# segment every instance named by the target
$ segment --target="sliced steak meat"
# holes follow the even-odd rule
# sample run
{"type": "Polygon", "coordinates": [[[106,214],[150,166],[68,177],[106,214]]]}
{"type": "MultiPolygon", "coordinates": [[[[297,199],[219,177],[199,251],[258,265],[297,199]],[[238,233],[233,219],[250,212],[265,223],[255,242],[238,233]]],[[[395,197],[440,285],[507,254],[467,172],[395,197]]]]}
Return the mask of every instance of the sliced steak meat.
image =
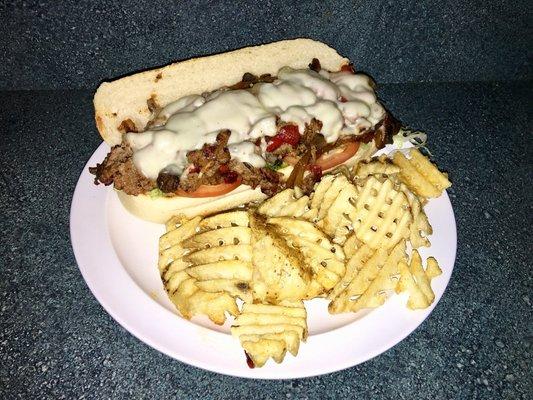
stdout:
{"type": "Polygon", "coordinates": [[[302,142],[306,144],[313,144],[315,141],[317,136],[321,135],[323,140],[325,141],[324,137],[320,134],[323,126],[322,122],[314,118],[312,118],[310,122],[306,124],[302,139],[302,142]]]}
{"type": "Polygon", "coordinates": [[[359,141],[363,143],[368,143],[374,140],[377,149],[381,149],[387,144],[393,143],[392,136],[396,135],[401,127],[401,123],[397,120],[387,111],[385,117],[374,127],[364,132],[361,135],[354,137],[359,141]]]}
{"type": "Polygon", "coordinates": [[[190,172],[190,173],[182,175],[180,182],[180,188],[187,192],[192,192],[196,190],[200,185],[204,184],[205,180],[196,172],[190,172]]]}
{"type": "Polygon", "coordinates": [[[243,163],[237,160],[231,160],[229,164],[229,168],[234,171],[242,177],[243,183],[248,185],[254,188],[260,185],[262,178],[258,168],[253,167],[243,163]]]}
{"type": "Polygon", "coordinates": [[[210,169],[218,169],[219,166],[223,164],[227,164],[231,158],[227,145],[231,132],[227,130],[219,132],[216,138],[216,142],[213,144],[204,144],[201,150],[194,150],[187,153],[187,160],[192,164],[200,168],[203,173],[210,169]]]}
{"type": "Polygon", "coordinates": [[[216,185],[233,179],[233,175],[231,169],[227,168],[227,164],[230,162],[231,158],[227,145],[231,132],[227,129],[218,133],[215,144],[204,144],[201,150],[194,150],[187,153],[187,159],[189,163],[194,165],[194,169],[183,175],[180,183],[180,187],[187,192],[192,192],[202,185],[216,185]]]}
{"type": "Polygon", "coordinates": [[[284,184],[281,180],[282,174],[272,170],[265,168],[260,168],[261,179],[260,183],[261,191],[268,196],[272,196],[279,192],[285,188],[284,184]]]}
{"type": "Polygon", "coordinates": [[[263,74],[259,76],[259,82],[267,83],[271,83],[275,81],[277,79],[276,77],[271,75],[272,74],[266,73],[268,74],[263,74]]]}
{"type": "Polygon", "coordinates": [[[381,122],[376,128],[374,140],[377,148],[380,149],[384,147],[387,144],[393,143],[392,136],[396,135],[401,127],[401,123],[397,120],[389,113],[387,112],[384,119],[381,122]]]}
{"type": "Polygon", "coordinates": [[[160,190],[165,193],[170,193],[174,192],[179,188],[180,184],[180,176],[167,172],[161,171],[158,176],[157,181],[157,185],[160,190]]]}
{"type": "Polygon", "coordinates": [[[247,72],[243,76],[241,81],[229,86],[229,89],[234,90],[239,90],[248,89],[254,86],[255,84],[260,82],[271,83],[275,81],[276,77],[269,74],[263,74],[258,77],[255,75],[247,72]]]}
{"type": "Polygon", "coordinates": [[[282,158],[290,154],[292,155],[295,151],[295,148],[289,144],[286,143],[282,144],[276,149],[271,152],[266,153],[271,154],[282,158]]]}
{"type": "Polygon", "coordinates": [[[136,195],[148,192],[156,187],[156,182],[147,178],[138,171],[135,166],[132,159],[133,152],[129,145],[123,143],[120,145],[114,146],[101,164],[89,168],[90,173],[95,175],[95,184],[101,183],[107,186],[113,184],[116,189],[121,190],[130,195],[136,195]]]}
{"type": "Polygon", "coordinates": [[[229,167],[242,177],[242,184],[250,185],[253,188],[260,187],[262,192],[270,196],[275,194],[284,189],[284,185],[281,180],[282,174],[267,168],[256,168],[237,160],[233,160],[229,163],[229,167]]]}

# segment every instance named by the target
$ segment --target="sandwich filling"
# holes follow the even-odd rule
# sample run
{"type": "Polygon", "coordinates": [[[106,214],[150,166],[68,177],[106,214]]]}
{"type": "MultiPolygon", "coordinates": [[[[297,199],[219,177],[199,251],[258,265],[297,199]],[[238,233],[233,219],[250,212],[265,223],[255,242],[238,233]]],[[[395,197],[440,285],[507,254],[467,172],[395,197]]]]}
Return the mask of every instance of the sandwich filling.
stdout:
{"type": "Polygon", "coordinates": [[[321,69],[319,61],[314,59],[308,69],[297,70],[287,67],[280,69],[276,76],[244,74],[242,81],[209,93],[186,96],[161,108],[152,97],[147,102],[152,111],[152,118],[141,133],[130,120],[123,121],[120,127],[125,131],[121,145],[113,147],[103,162],[90,170],[96,177],[94,182],[110,185],[131,195],[153,193],[168,196],[210,197],[225,194],[241,184],[257,187],[270,196],[287,187],[299,186],[305,191],[310,190],[324,172],[366,151],[373,141],[377,150],[391,141],[391,137],[398,132],[400,126],[378,101],[371,78],[361,73],[355,73],[349,64],[336,73],[321,69]],[[286,176],[282,173],[287,166],[291,172],[286,176]]]}

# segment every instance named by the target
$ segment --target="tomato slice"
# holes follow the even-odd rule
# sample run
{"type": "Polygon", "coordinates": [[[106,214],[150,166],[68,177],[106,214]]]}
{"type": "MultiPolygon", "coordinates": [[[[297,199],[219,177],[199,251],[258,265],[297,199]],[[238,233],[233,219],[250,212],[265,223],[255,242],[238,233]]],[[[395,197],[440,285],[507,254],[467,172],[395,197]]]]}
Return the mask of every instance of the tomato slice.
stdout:
{"type": "Polygon", "coordinates": [[[198,187],[195,191],[191,192],[187,192],[181,189],[175,192],[178,196],[195,198],[214,197],[229,193],[235,189],[240,185],[243,179],[240,176],[235,182],[229,183],[223,183],[215,185],[202,185],[198,187]]]}
{"type": "Polygon", "coordinates": [[[359,142],[348,142],[342,146],[342,152],[338,148],[330,151],[322,155],[316,160],[315,164],[322,168],[322,172],[330,169],[345,162],[356,154],[359,148],[360,144],[359,142]]]}

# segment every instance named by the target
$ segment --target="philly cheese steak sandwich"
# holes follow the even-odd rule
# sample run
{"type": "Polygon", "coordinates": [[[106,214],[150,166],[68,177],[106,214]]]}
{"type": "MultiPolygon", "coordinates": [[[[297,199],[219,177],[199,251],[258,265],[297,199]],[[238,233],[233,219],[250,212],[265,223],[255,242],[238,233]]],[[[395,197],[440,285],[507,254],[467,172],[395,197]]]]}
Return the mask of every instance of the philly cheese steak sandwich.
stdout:
{"type": "Polygon", "coordinates": [[[284,189],[297,186],[305,192],[310,191],[325,172],[345,165],[349,167],[371,156],[398,132],[400,125],[378,101],[370,76],[356,72],[348,60],[323,43],[307,39],[298,39],[278,42],[180,62],[101,84],[94,98],[96,124],[101,136],[112,147],[106,158],[89,171],[95,175],[95,182],[114,186],[122,203],[131,213],[145,220],[161,223],[178,214],[191,217],[229,209],[272,196],[284,189]]]}

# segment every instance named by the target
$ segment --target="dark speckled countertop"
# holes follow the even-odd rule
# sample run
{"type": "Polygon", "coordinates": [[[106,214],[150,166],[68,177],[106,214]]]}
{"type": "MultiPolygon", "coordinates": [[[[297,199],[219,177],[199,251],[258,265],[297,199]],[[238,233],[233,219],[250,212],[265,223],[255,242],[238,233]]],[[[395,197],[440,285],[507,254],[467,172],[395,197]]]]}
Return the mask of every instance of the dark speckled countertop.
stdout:
{"type": "Polygon", "coordinates": [[[418,8],[407,1],[341,2],[302,3],[297,9],[264,1],[255,8],[264,13],[271,35],[255,33],[265,29],[249,4],[243,8],[242,28],[237,34],[227,27],[220,28],[223,35],[204,33],[209,40],[196,41],[200,34],[184,16],[200,15],[198,25],[203,28],[221,17],[213,11],[234,15],[223,6],[202,2],[188,9],[158,0],[156,7],[141,0],[120,8],[119,2],[97,2],[67,10],[49,2],[3,2],[3,60],[1,64],[0,121],[0,235],[0,398],[181,399],[293,398],[298,399],[354,398],[375,399],[532,399],[532,348],[532,193],[531,96],[532,90],[526,53],[531,37],[525,23],[528,14],[517,6],[507,12],[496,2],[470,2],[448,10],[449,2],[426,2],[418,8]],[[245,380],[203,371],[174,360],[145,345],[119,326],[100,306],[83,281],[71,249],[69,235],[69,209],[73,190],[84,164],[101,141],[93,124],[92,91],[100,80],[167,61],[272,39],[304,35],[325,39],[368,69],[382,83],[379,94],[393,113],[410,126],[427,130],[436,162],[450,173],[454,185],[449,191],[457,220],[458,250],[455,269],[446,293],[428,319],[409,337],[385,353],[361,365],[321,377],[282,381],[245,380]],[[300,12],[321,15],[313,31],[300,21],[300,12]],[[417,29],[403,19],[391,25],[385,15],[417,16],[417,29]],[[330,29],[331,20],[346,28],[351,22],[358,36],[337,34],[347,29],[330,29]],[[277,22],[290,20],[299,22],[287,28],[271,29],[277,22]],[[372,20],[372,33],[356,22],[372,20]],[[348,9],[357,10],[357,21],[345,15],[348,9]],[[170,49],[165,28],[176,45],[179,50],[170,49]],[[100,15],[111,12],[121,25],[100,15]],[[402,62],[392,65],[385,62],[405,55],[402,62]],[[149,62],[139,57],[139,45],[144,50],[149,62]],[[419,31],[428,26],[429,40],[419,31]],[[128,51],[114,52],[121,43],[128,51]],[[152,28],[145,32],[143,20],[152,28]]]}

